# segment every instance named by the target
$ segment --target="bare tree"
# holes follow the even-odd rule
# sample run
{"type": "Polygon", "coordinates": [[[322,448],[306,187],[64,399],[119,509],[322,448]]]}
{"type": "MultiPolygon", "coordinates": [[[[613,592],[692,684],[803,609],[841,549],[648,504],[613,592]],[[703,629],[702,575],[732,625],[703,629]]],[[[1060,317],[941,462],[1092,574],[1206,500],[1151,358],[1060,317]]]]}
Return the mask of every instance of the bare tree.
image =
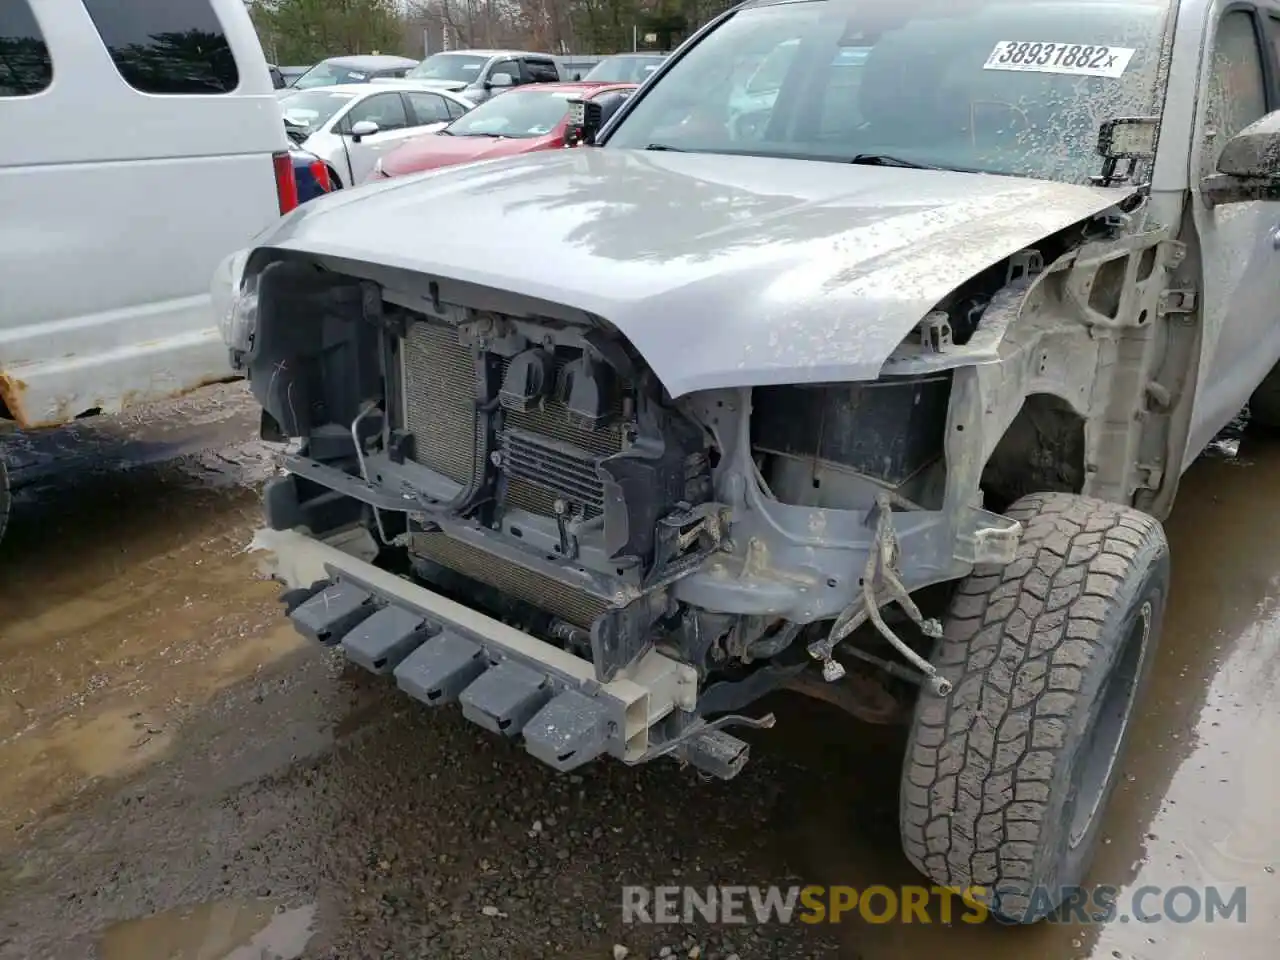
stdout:
{"type": "Polygon", "coordinates": [[[302,61],[341,52],[393,51],[422,57],[425,46],[428,50],[506,47],[564,53],[603,54],[631,49],[633,36],[655,35],[654,46],[670,48],[700,24],[724,9],[733,0],[410,0],[404,13],[390,0],[255,0],[251,7],[265,45],[280,57],[302,61]]]}

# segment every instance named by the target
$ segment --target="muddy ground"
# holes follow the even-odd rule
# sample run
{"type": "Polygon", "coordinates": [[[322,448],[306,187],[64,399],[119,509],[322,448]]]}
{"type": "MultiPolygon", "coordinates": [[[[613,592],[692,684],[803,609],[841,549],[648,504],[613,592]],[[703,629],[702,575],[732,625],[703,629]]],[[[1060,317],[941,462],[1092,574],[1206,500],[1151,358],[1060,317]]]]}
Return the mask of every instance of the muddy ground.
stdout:
{"type": "Polygon", "coordinates": [[[892,958],[1271,958],[1280,939],[1280,787],[1275,744],[1280,736],[1280,509],[1280,444],[1221,442],[1188,473],[1170,527],[1176,579],[1167,628],[1092,879],[1133,891],[1145,885],[1247,887],[1246,920],[1039,926],[876,924],[656,927],[622,925],[620,884],[899,884],[916,882],[897,849],[895,802],[902,732],[861,726],[813,701],[778,700],[778,728],[759,736],[753,761],[735,782],[706,784],[666,763],[634,770],[600,762],[577,776],[555,776],[523,753],[465,723],[455,710],[430,712],[292,635],[246,547],[257,516],[255,489],[272,470],[272,449],[254,441],[254,410],[234,384],[126,420],[90,422],[21,442],[9,451],[26,486],[0,557],[0,957],[134,960],[266,960],[270,958],[459,957],[492,958],[652,956],[888,960],[892,958]]]}

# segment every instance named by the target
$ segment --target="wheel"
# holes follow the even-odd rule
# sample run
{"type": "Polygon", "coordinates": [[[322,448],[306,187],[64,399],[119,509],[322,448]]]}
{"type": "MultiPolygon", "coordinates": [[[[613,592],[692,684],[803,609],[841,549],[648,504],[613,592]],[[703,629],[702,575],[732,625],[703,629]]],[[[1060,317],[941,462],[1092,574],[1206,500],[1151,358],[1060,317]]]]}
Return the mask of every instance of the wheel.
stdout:
{"type": "Polygon", "coordinates": [[[899,815],[903,848],[910,862],[941,886],[983,887],[992,915],[1004,922],[1033,923],[1055,910],[1068,888],[1082,882],[1098,840],[1101,813],[1114,786],[1131,711],[1149,669],[1160,631],[1169,583],[1169,549],[1159,522],[1131,508],[1070,494],[1049,493],[1023,497],[1007,513],[1025,528],[1014,562],[1005,567],[980,567],[962,581],[953,597],[932,662],[954,686],[946,697],[923,690],[913,716],[901,783],[899,815]]]}
{"type": "Polygon", "coordinates": [[[1248,403],[1249,413],[1249,426],[1269,432],[1280,432],[1280,368],[1273,368],[1251,395],[1248,403]]]}

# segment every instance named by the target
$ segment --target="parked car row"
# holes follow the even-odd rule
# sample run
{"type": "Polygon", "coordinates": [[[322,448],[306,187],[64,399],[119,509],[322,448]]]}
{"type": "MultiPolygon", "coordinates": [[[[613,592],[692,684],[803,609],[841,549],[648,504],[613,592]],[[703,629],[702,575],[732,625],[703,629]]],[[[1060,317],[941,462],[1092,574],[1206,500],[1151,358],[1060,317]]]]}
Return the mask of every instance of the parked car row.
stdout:
{"type": "Polygon", "coordinates": [[[505,50],[469,50],[436,54],[407,69],[401,57],[335,57],[309,68],[290,86],[282,87],[279,68],[270,66],[290,142],[299,203],[373,179],[382,179],[459,163],[563,147],[570,145],[568,111],[575,98],[597,102],[603,118],[610,117],[628,94],[662,62],[666,54],[625,54],[599,59],[583,82],[564,82],[562,65],[550,55],[505,50]],[[508,95],[498,107],[471,113],[476,106],[491,104],[499,92],[508,95]]]}
{"type": "Polygon", "coordinates": [[[464,115],[473,105],[468,101],[446,90],[424,90],[396,81],[390,85],[350,84],[291,91],[281,102],[285,128],[294,144],[321,159],[326,165],[333,188],[350,187],[365,180],[372,172],[378,158],[409,138],[438,130],[464,115]]]}
{"type": "Polygon", "coordinates": [[[573,81],[579,80],[641,82],[666,58],[667,54],[646,52],[597,57],[561,57],[524,51],[498,50],[462,50],[433,54],[421,62],[397,56],[375,55],[335,56],[311,66],[288,66],[268,65],[274,88],[282,91],[407,78],[432,86],[457,91],[469,90],[468,98],[477,104],[488,97],[493,89],[527,83],[573,81]],[[493,77],[507,75],[511,80],[492,82],[493,77]]]}
{"type": "Polygon", "coordinates": [[[416,137],[375,162],[374,179],[385,179],[456,164],[559,148],[568,145],[570,104],[575,100],[597,101],[605,115],[612,115],[634,88],[634,84],[594,84],[582,82],[543,85],[507,92],[480,105],[433,136],[416,137]]]}
{"type": "MultiPolygon", "coordinates": [[[[300,203],[328,191],[450,165],[573,145],[568,123],[571,105],[579,99],[597,104],[602,119],[608,119],[637,86],[635,82],[538,83],[505,90],[511,74],[492,68],[500,62],[492,56],[477,66],[478,83],[495,83],[501,96],[488,95],[478,106],[467,96],[476,86],[452,80],[430,85],[420,77],[289,91],[280,99],[285,127],[294,146],[294,170],[299,179],[300,203]],[[323,177],[316,176],[315,163],[323,165],[323,177]]],[[[443,75],[457,70],[456,64],[446,63],[436,70],[443,75]]]]}

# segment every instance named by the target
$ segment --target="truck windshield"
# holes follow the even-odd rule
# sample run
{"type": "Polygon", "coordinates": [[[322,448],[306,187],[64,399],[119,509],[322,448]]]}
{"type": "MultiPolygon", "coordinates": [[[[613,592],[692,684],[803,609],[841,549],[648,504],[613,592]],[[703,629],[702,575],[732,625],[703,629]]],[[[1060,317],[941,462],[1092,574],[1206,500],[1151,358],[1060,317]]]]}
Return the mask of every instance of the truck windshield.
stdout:
{"type": "Polygon", "coordinates": [[[293,88],[301,90],[343,84],[353,82],[364,82],[369,78],[369,72],[350,67],[345,67],[329,62],[321,62],[302,74],[293,84],[293,88]]]}
{"type": "Polygon", "coordinates": [[[641,83],[661,65],[666,55],[644,56],[632,56],[608,57],[594,66],[583,78],[584,82],[598,81],[603,82],[628,82],[641,83]]]}
{"type": "Polygon", "coordinates": [[[309,132],[314,132],[326,123],[353,98],[355,94],[313,89],[290,94],[282,99],[280,103],[286,122],[296,127],[304,128],[309,132]]]}
{"type": "Polygon", "coordinates": [[[579,95],[577,91],[569,90],[549,91],[534,89],[505,92],[478,106],[447,127],[444,132],[454,136],[481,136],[511,138],[532,138],[546,135],[567,116],[570,99],[579,95]]]}
{"type": "Polygon", "coordinates": [[[428,57],[408,72],[406,78],[422,80],[432,80],[450,82],[473,82],[478,79],[483,68],[489,58],[484,56],[450,53],[437,53],[428,57]]]}
{"type": "Polygon", "coordinates": [[[682,56],[608,136],[607,147],[794,157],[845,162],[867,160],[1084,182],[1099,169],[1095,149],[1099,124],[1112,117],[1158,113],[1158,73],[1169,7],[1167,0],[804,0],[743,8],[682,56]]]}

